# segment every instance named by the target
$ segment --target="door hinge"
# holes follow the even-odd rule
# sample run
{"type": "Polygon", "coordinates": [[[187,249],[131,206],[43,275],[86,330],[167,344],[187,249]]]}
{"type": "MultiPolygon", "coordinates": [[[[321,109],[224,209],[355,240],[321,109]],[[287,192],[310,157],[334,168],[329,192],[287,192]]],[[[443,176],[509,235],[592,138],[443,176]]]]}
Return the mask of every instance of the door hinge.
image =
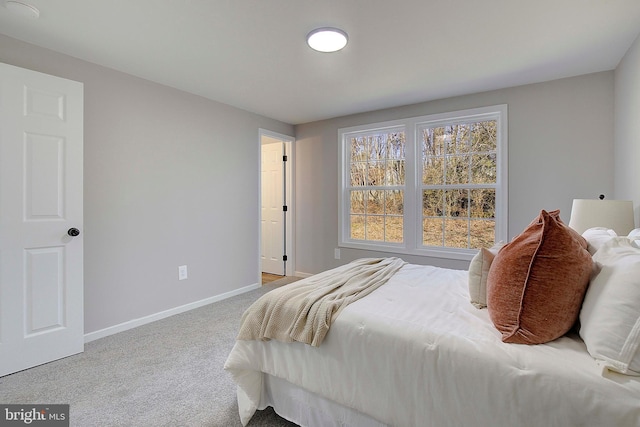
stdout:
{"type": "Polygon", "coordinates": [[[288,161],[288,157],[287,155],[283,155],[283,162],[284,162],[288,161]]]}
{"type": "Polygon", "coordinates": [[[288,259],[287,255],[283,255],[283,261],[287,261],[287,257],[288,259]]]}
{"type": "Polygon", "coordinates": [[[283,205],[283,211],[286,212],[288,211],[288,207],[287,205],[283,205]]]}

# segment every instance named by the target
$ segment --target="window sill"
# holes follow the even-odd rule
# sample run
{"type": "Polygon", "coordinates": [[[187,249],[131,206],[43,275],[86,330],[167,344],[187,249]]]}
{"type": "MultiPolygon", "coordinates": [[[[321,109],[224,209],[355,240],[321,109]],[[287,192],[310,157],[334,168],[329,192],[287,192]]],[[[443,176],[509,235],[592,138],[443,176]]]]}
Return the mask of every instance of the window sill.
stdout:
{"type": "Polygon", "coordinates": [[[432,248],[408,248],[400,244],[396,245],[390,244],[361,243],[355,242],[340,242],[337,247],[388,253],[393,254],[409,255],[436,258],[456,260],[471,261],[473,257],[477,254],[477,250],[469,249],[462,249],[432,248]]]}

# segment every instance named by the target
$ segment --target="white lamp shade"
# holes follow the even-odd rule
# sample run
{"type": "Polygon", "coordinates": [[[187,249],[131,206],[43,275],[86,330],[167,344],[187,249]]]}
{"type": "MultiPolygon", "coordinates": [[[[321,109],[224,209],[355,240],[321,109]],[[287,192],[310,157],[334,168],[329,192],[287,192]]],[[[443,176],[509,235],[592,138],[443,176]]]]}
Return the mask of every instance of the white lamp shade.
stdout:
{"type": "Polygon", "coordinates": [[[584,199],[574,199],[573,202],[569,226],[581,234],[589,228],[598,227],[613,229],[618,235],[625,236],[635,227],[634,221],[633,202],[628,200],[606,200],[584,199]]]}

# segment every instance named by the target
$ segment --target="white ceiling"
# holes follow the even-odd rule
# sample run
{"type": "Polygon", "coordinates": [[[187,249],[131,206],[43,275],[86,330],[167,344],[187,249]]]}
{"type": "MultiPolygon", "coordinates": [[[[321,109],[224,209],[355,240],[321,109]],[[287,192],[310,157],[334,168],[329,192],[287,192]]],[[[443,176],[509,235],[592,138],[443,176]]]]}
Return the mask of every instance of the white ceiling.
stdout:
{"type": "Polygon", "coordinates": [[[464,94],[614,69],[640,31],[640,0],[268,0],[25,0],[40,10],[39,20],[18,16],[0,6],[0,32],[5,35],[292,124],[299,123],[464,94]],[[329,54],[312,51],[305,43],[306,33],[319,26],[337,26],[349,34],[349,45],[339,53],[329,54]]]}

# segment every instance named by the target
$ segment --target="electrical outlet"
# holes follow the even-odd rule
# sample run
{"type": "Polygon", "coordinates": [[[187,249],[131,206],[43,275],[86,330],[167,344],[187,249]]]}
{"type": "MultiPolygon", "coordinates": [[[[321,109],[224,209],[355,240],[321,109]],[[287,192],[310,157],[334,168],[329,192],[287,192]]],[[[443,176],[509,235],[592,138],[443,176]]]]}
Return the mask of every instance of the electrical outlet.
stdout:
{"type": "Polygon", "coordinates": [[[339,248],[335,248],[334,251],[334,258],[336,259],[340,259],[341,255],[340,250],[339,248]]]}
{"type": "Polygon", "coordinates": [[[180,280],[184,280],[188,278],[187,266],[185,265],[183,265],[178,267],[178,279],[180,280]]]}

